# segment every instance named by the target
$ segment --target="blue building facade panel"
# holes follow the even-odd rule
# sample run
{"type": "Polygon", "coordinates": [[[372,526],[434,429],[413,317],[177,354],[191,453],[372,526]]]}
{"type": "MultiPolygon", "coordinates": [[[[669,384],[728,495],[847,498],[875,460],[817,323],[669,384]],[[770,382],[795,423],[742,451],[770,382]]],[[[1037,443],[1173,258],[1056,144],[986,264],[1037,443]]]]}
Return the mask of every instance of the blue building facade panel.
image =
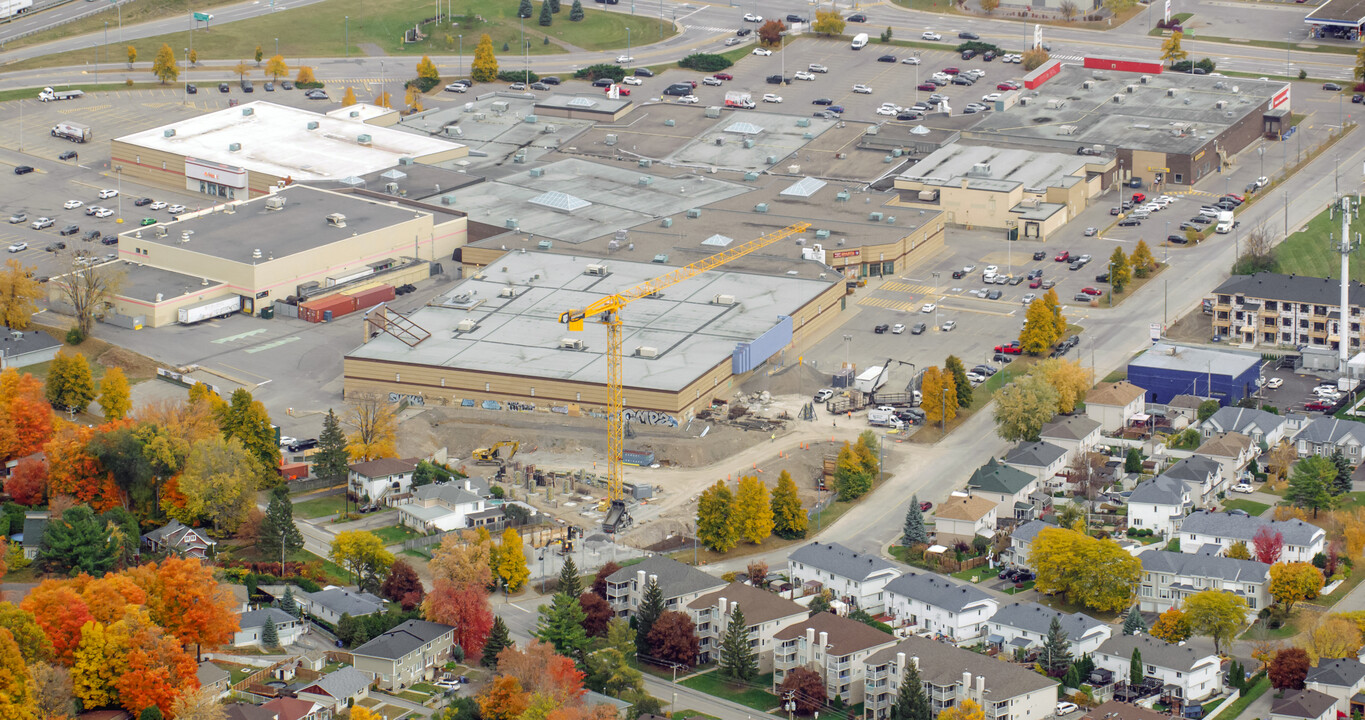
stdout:
{"type": "Polygon", "coordinates": [[[732,374],[740,374],[750,371],[793,342],[793,319],[789,316],[779,316],[779,320],[773,327],[751,342],[737,344],[732,356],[732,374]]]}
{"type": "Polygon", "coordinates": [[[1147,390],[1145,398],[1147,403],[1168,404],[1175,396],[1185,394],[1216,399],[1223,406],[1233,405],[1254,392],[1259,372],[1257,367],[1253,366],[1236,375],[1220,373],[1216,367],[1204,372],[1130,365],[1128,369],[1128,381],[1147,390]]]}

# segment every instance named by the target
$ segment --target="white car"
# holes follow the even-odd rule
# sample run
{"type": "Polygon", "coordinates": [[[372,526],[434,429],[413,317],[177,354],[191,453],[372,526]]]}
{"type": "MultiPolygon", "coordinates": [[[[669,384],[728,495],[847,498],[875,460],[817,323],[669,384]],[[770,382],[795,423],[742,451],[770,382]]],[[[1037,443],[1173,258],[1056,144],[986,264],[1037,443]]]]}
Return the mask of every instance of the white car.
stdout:
{"type": "Polygon", "coordinates": [[[1272,377],[1267,380],[1265,387],[1269,389],[1277,389],[1283,386],[1283,379],[1278,377],[1272,377]]]}
{"type": "Polygon", "coordinates": [[[1024,295],[1021,301],[1022,305],[1028,305],[1038,298],[1035,293],[1029,293],[1024,295]]]}
{"type": "Polygon", "coordinates": [[[458,691],[462,686],[457,680],[437,680],[434,684],[439,688],[449,691],[458,691]]]}
{"type": "Polygon", "coordinates": [[[905,330],[905,325],[899,323],[892,326],[891,331],[892,334],[903,334],[905,330]]]}
{"type": "Polygon", "coordinates": [[[833,397],[834,393],[832,389],[826,388],[816,392],[814,399],[817,402],[823,402],[833,397]]]}
{"type": "Polygon", "coordinates": [[[12,253],[16,253],[28,249],[28,242],[18,242],[8,246],[8,252],[12,253]]]}
{"type": "Polygon", "coordinates": [[[173,215],[184,213],[186,210],[185,206],[176,204],[178,205],[173,205],[168,208],[167,212],[173,215]]]}
{"type": "MultiPolygon", "coordinates": [[[[53,226],[54,222],[51,218],[45,217],[41,217],[29,224],[33,229],[38,230],[53,226]]],[[[11,249],[11,252],[16,252],[15,250],[11,249]]]]}
{"type": "Polygon", "coordinates": [[[920,58],[916,56],[910,56],[901,60],[901,64],[913,65],[917,65],[921,64],[920,58]]]}
{"type": "Polygon", "coordinates": [[[1058,702],[1056,708],[1056,715],[1060,716],[1074,712],[1079,708],[1076,704],[1069,702],[1058,702]]]}
{"type": "Polygon", "coordinates": [[[633,62],[634,58],[631,56],[625,55],[621,55],[616,58],[616,63],[621,64],[627,64],[633,62]]]}
{"type": "Polygon", "coordinates": [[[746,13],[743,18],[745,22],[761,23],[763,19],[761,15],[750,13],[746,13]]]}
{"type": "Polygon", "coordinates": [[[875,110],[876,115],[889,116],[895,116],[898,112],[893,108],[883,106],[875,110]]]}
{"type": "Polygon", "coordinates": [[[156,201],[149,205],[149,209],[154,210],[159,210],[164,209],[169,206],[167,202],[161,201],[156,201]]]}
{"type": "Polygon", "coordinates": [[[770,56],[774,53],[770,50],[765,48],[755,48],[752,54],[759,56],[770,56]]]}
{"type": "Polygon", "coordinates": [[[720,80],[720,79],[708,76],[703,78],[702,83],[703,85],[712,86],[722,86],[724,82],[720,80]]]}
{"type": "Polygon", "coordinates": [[[794,75],[795,79],[807,81],[811,81],[815,80],[815,76],[812,72],[804,71],[797,71],[794,75]]]}
{"type": "Polygon", "coordinates": [[[699,102],[699,98],[697,96],[689,94],[678,98],[677,102],[684,104],[695,104],[699,102]]]}
{"type": "Polygon", "coordinates": [[[1340,393],[1336,388],[1328,386],[1318,386],[1313,389],[1314,394],[1319,397],[1326,397],[1338,395],[1340,393]]]}
{"type": "Polygon", "coordinates": [[[85,214],[89,216],[95,216],[102,208],[99,206],[86,206],[85,214]]]}
{"type": "Polygon", "coordinates": [[[117,197],[119,194],[118,190],[114,189],[102,189],[97,196],[101,199],[106,199],[110,198],[117,197]]]}
{"type": "Polygon", "coordinates": [[[444,91],[449,92],[463,93],[468,92],[469,86],[462,83],[457,82],[445,86],[444,91]]]}
{"type": "Polygon", "coordinates": [[[1002,94],[999,93],[991,93],[982,97],[982,103],[993,103],[999,100],[1002,94]]]}
{"type": "Polygon", "coordinates": [[[808,66],[808,70],[812,72],[819,73],[828,73],[829,69],[825,66],[821,64],[813,63],[808,66]]]}
{"type": "Polygon", "coordinates": [[[926,31],[922,33],[921,38],[922,40],[935,41],[942,41],[942,36],[936,32],[930,31],[926,31]]]}
{"type": "Polygon", "coordinates": [[[983,274],[995,274],[999,272],[998,266],[994,265],[987,265],[983,270],[983,274]]]}
{"type": "Polygon", "coordinates": [[[623,83],[627,85],[638,86],[643,84],[643,79],[633,76],[628,76],[623,79],[623,83]]]}
{"type": "Polygon", "coordinates": [[[762,98],[762,101],[768,103],[779,103],[783,102],[783,98],[775,94],[765,93],[762,98]]]}
{"type": "Polygon", "coordinates": [[[63,207],[68,210],[73,209],[80,208],[84,203],[78,200],[70,200],[64,203],[63,207]]]}
{"type": "Polygon", "coordinates": [[[1256,178],[1255,184],[1258,189],[1266,186],[1269,182],[1268,178],[1264,176],[1256,178]]]}
{"type": "Polygon", "coordinates": [[[113,210],[106,208],[100,207],[94,214],[94,216],[100,218],[105,218],[113,216],[115,214],[113,210]]]}
{"type": "Polygon", "coordinates": [[[948,320],[942,324],[941,329],[943,331],[952,331],[956,326],[955,320],[948,320]]]}
{"type": "Polygon", "coordinates": [[[1248,494],[1254,492],[1253,486],[1247,483],[1243,482],[1230,487],[1233,492],[1248,494]]]}
{"type": "Polygon", "coordinates": [[[285,435],[281,435],[279,442],[280,447],[286,447],[291,445],[297,442],[297,439],[293,437],[285,435]]]}
{"type": "Polygon", "coordinates": [[[873,90],[870,86],[863,84],[855,84],[852,88],[853,92],[861,94],[872,94],[873,90]]]}
{"type": "Polygon", "coordinates": [[[921,306],[920,313],[933,313],[936,309],[936,303],[927,303],[921,306]]]}

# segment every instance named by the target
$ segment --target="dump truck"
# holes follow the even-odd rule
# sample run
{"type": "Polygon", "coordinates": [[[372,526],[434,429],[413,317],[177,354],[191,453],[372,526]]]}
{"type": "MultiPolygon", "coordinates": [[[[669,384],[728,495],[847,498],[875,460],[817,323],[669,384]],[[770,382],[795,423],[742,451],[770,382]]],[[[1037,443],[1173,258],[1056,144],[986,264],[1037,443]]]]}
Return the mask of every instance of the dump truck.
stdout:
{"type": "Polygon", "coordinates": [[[52,127],[51,132],[51,136],[65,139],[79,143],[84,143],[93,139],[93,132],[91,127],[82,123],[68,122],[60,122],[52,127]]]}
{"type": "Polygon", "coordinates": [[[84,92],[80,90],[67,90],[57,91],[50,87],[45,87],[39,94],[38,99],[44,102],[77,99],[84,96],[84,92]]]}
{"type": "Polygon", "coordinates": [[[756,104],[752,99],[750,92],[734,91],[727,91],[725,98],[725,103],[726,107],[734,107],[751,109],[756,107],[756,104]]]}

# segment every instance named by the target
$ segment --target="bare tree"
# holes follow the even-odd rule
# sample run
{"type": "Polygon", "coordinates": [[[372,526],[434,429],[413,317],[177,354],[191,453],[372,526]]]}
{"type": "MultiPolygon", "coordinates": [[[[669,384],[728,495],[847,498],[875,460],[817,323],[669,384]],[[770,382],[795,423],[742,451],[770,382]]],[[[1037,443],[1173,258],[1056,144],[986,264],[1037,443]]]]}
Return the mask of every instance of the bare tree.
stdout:
{"type": "Polygon", "coordinates": [[[97,318],[103,315],[123,282],[123,274],[115,269],[116,265],[109,263],[95,264],[93,255],[77,254],[72,258],[70,270],[67,274],[54,278],[50,282],[54,284],[63,300],[72,307],[79,329],[83,335],[89,335],[97,318]]]}
{"type": "Polygon", "coordinates": [[[1269,231],[1263,226],[1258,226],[1246,235],[1242,241],[1243,252],[1236,260],[1232,269],[1232,274],[1250,274],[1260,272],[1268,272],[1274,270],[1276,263],[1274,255],[1273,239],[1269,231]]]}
{"type": "Polygon", "coordinates": [[[1108,486],[1110,481],[1106,471],[1106,463],[1107,459],[1104,455],[1097,453],[1084,452],[1077,455],[1071,464],[1070,471],[1076,479],[1077,496],[1090,501],[1095,500],[1102,489],[1108,486]]]}
{"type": "Polygon", "coordinates": [[[1069,21],[1073,19],[1079,12],[1079,6],[1072,0],[1063,0],[1058,7],[1064,18],[1069,21]]]}

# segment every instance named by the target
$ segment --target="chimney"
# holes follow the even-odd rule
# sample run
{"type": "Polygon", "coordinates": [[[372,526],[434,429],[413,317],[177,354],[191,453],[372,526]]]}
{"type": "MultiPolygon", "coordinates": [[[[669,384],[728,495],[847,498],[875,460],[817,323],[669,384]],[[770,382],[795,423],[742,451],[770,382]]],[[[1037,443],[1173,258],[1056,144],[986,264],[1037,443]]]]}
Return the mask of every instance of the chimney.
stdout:
{"type": "Polygon", "coordinates": [[[719,612],[721,616],[725,616],[727,613],[727,600],[724,596],[719,599],[719,612]]]}
{"type": "Polygon", "coordinates": [[[976,678],[976,693],[979,703],[984,703],[985,681],[984,676],[977,675],[976,678]]]}
{"type": "Polygon", "coordinates": [[[645,571],[641,570],[637,572],[637,584],[640,595],[642,598],[646,587],[646,575],[645,571]]]}
{"type": "Polygon", "coordinates": [[[828,636],[827,632],[821,631],[819,634],[819,646],[822,652],[827,648],[828,644],[828,636]]]}
{"type": "Polygon", "coordinates": [[[905,653],[899,651],[896,655],[896,664],[899,671],[903,674],[905,670],[906,666],[906,658],[905,653]]]}
{"type": "Polygon", "coordinates": [[[806,628],[806,641],[807,653],[803,664],[808,663],[813,661],[815,656],[815,632],[814,628],[806,628]]]}
{"type": "Polygon", "coordinates": [[[969,693],[972,687],[972,675],[970,672],[964,671],[962,675],[962,692],[969,693]]]}
{"type": "Polygon", "coordinates": [[[918,670],[920,666],[919,663],[919,657],[915,656],[910,659],[911,663],[916,670],[918,670]]]}
{"type": "Polygon", "coordinates": [[[740,609],[738,607],[738,602],[732,602],[730,608],[730,612],[731,616],[740,609]]]}

